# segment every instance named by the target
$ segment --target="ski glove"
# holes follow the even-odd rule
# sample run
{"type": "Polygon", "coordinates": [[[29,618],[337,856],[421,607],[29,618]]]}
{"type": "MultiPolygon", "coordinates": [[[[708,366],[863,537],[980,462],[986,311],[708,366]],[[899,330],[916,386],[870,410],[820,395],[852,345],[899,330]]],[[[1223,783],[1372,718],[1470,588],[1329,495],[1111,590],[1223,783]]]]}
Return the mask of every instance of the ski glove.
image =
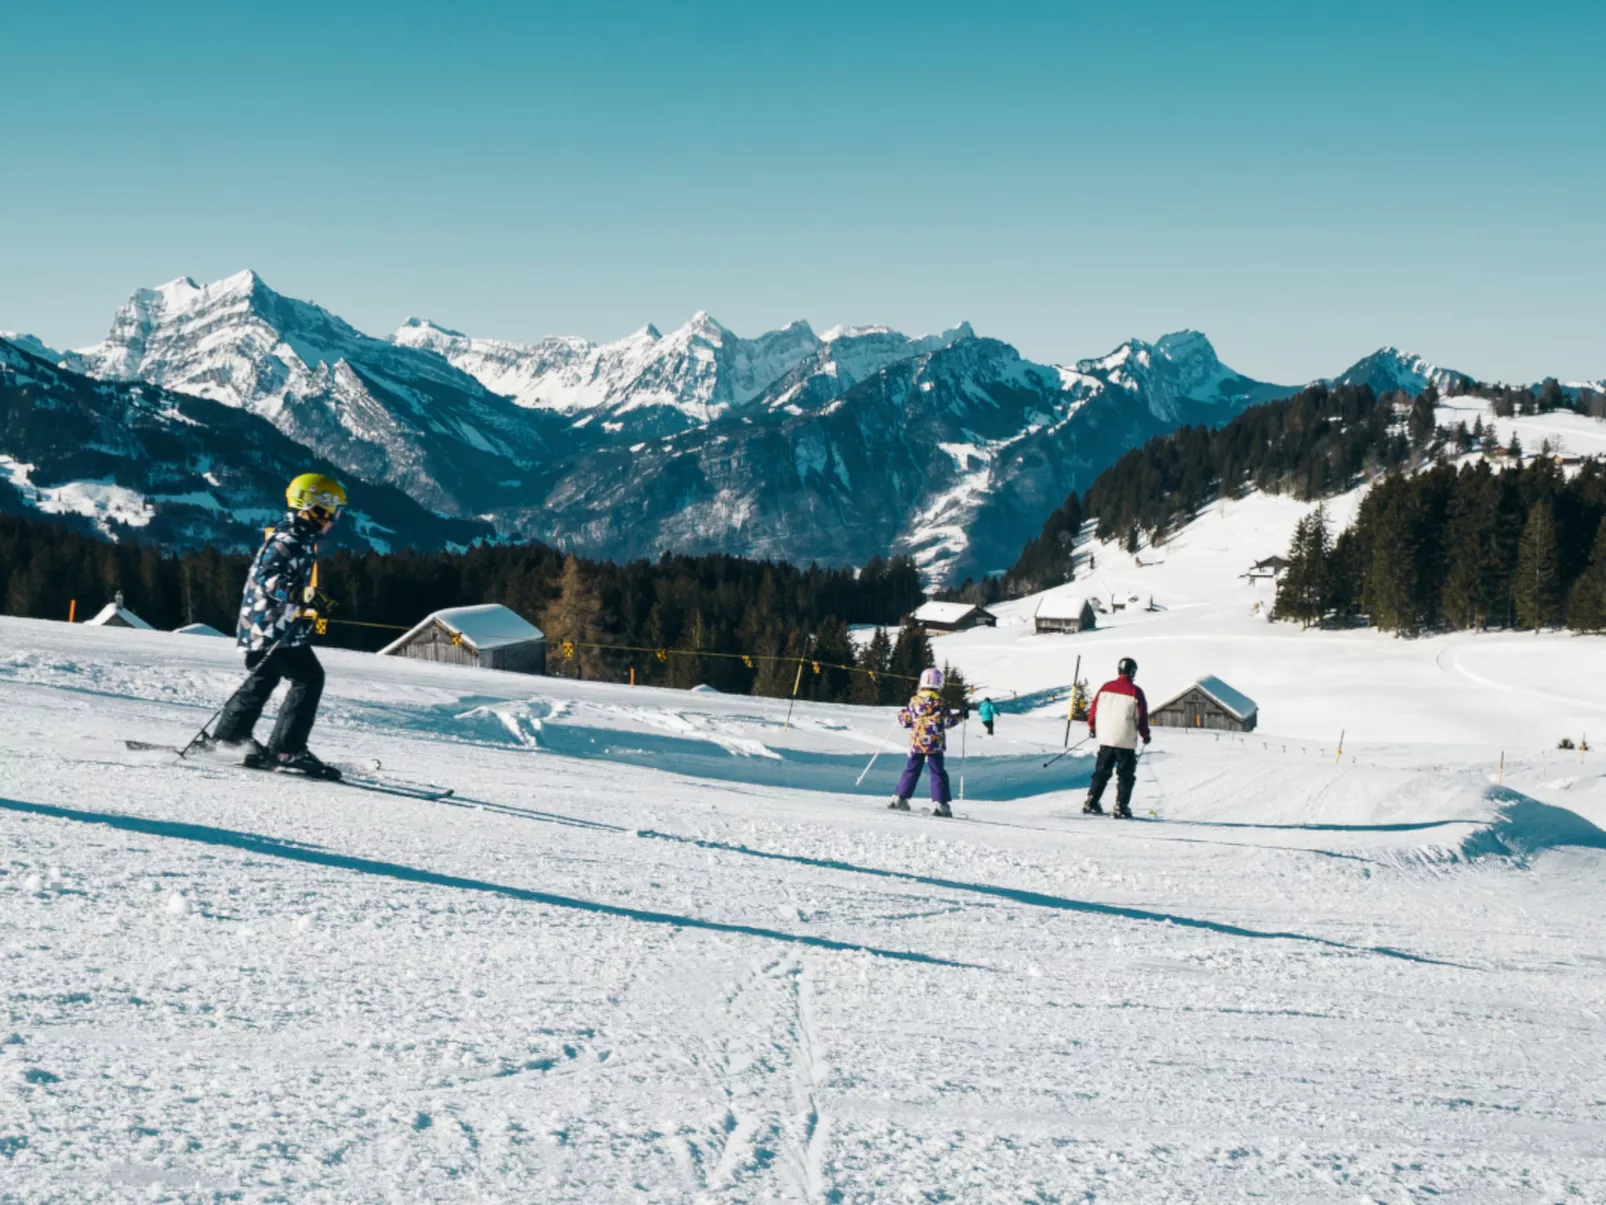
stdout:
{"type": "Polygon", "coordinates": [[[303,593],[303,600],[306,607],[316,614],[326,616],[336,610],[337,603],[315,586],[308,586],[303,593]]]}

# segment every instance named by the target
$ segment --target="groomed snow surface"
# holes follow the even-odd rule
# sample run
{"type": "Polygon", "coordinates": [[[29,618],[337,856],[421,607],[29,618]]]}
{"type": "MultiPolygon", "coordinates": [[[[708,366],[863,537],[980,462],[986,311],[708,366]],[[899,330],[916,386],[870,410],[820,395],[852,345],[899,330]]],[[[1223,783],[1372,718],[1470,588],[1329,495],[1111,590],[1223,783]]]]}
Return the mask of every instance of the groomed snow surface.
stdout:
{"type": "Polygon", "coordinates": [[[1003,703],[995,738],[955,733],[956,821],[883,809],[901,758],[896,741],[857,790],[853,782],[892,724],[890,712],[777,701],[535,678],[332,651],[317,751],[458,789],[437,803],[127,751],[122,739],[183,740],[223,701],[241,673],[228,644],[166,634],[0,619],[0,984],[0,1201],[1003,1202],[1606,1201],[1606,780],[1599,754],[1556,753],[1556,737],[1601,727],[1602,642],[1546,634],[1397,641],[1372,633],[1305,633],[1255,617],[1248,561],[1281,550],[1300,508],[1274,500],[1199,522],[1144,568],[1109,547],[1076,587],[1168,608],[1105,613],[1091,634],[1030,635],[1031,599],[1000,607],[1001,627],[941,637],[937,647],[1003,703]],[[1095,684],[1130,652],[1154,700],[1210,672],[1259,703],[1262,729],[1244,738],[1161,731],[1140,770],[1134,823],[1080,815],[1090,762],[1078,754],[1041,768],[1063,738],[1065,688],[1078,650],[1095,684]]]}

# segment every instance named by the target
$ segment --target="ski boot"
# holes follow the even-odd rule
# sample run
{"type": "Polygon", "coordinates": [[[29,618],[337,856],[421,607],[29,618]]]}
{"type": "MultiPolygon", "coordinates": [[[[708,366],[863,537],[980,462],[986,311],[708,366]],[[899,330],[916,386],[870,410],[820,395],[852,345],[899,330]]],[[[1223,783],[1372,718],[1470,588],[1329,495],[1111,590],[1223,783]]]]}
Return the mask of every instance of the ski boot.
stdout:
{"type": "Polygon", "coordinates": [[[1100,815],[1104,814],[1103,810],[1099,802],[1090,798],[1084,802],[1082,810],[1084,814],[1089,814],[1100,815]]]}
{"type": "Polygon", "coordinates": [[[953,814],[948,802],[939,802],[934,807],[931,813],[932,817],[947,818],[951,818],[953,814]]]}
{"type": "Polygon", "coordinates": [[[895,796],[887,806],[891,810],[910,811],[910,806],[908,797],[900,796],[895,796]]]}
{"type": "Polygon", "coordinates": [[[265,748],[252,737],[241,741],[220,741],[209,734],[204,734],[192,747],[190,752],[222,763],[252,765],[255,761],[267,756],[265,748]]]}
{"type": "Polygon", "coordinates": [[[269,756],[265,767],[283,772],[298,773],[309,777],[339,782],[342,773],[336,768],[323,762],[308,750],[304,749],[294,753],[282,753],[269,756]]]}
{"type": "Polygon", "coordinates": [[[1129,805],[1125,803],[1117,802],[1112,813],[1112,818],[1121,819],[1128,819],[1132,818],[1132,813],[1129,805]]]}

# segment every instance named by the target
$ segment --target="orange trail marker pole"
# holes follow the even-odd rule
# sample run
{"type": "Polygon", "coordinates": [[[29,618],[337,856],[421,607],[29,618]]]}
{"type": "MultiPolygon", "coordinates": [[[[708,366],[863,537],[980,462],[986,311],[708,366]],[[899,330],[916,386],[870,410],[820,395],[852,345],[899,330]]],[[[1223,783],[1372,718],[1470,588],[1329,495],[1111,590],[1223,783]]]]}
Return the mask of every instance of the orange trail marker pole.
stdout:
{"type": "Polygon", "coordinates": [[[68,622],[70,624],[75,622],[76,610],[76,599],[70,600],[68,622]]]}

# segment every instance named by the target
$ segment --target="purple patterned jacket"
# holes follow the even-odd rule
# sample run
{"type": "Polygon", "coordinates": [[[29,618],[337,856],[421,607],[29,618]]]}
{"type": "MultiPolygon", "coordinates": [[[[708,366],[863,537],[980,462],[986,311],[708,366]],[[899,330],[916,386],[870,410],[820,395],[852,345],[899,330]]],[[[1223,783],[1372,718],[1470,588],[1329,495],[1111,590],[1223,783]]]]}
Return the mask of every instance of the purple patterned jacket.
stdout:
{"type": "Polygon", "coordinates": [[[916,693],[899,713],[899,722],[903,727],[912,729],[911,740],[911,752],[928,753],[945,751],[946,745],[945,730],[959,722],[957,715],[949,712],[938,692],[922,689],[916,693]]]}

